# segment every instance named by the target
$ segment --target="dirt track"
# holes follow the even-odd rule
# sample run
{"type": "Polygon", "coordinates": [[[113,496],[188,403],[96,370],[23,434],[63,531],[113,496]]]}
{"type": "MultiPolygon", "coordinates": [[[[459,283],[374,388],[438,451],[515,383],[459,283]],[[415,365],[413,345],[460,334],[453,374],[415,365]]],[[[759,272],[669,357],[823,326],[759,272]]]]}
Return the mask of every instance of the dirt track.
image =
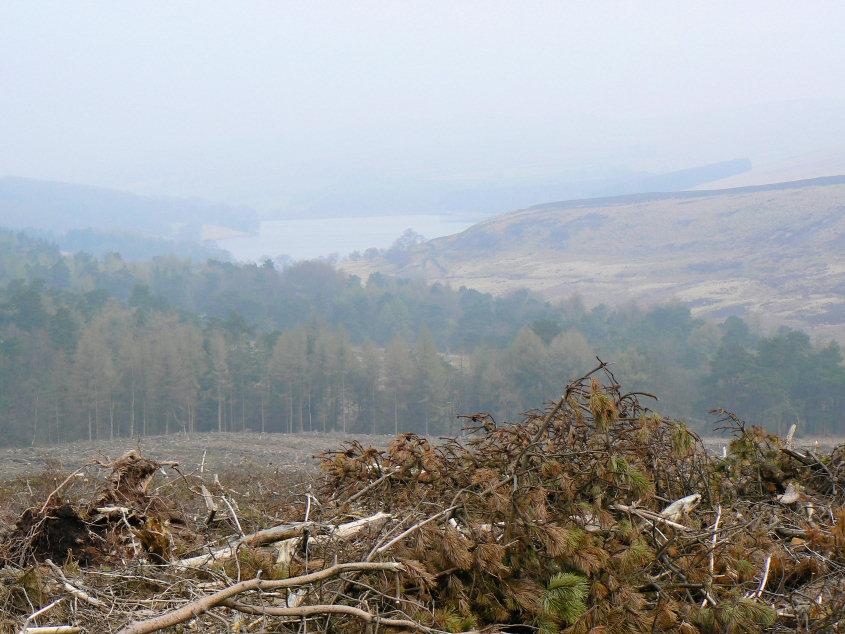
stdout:
{"type": "Polygon", "coordinates": [[[205,451],[205,471],[210,472],[224,472],[227,468],[250,465],[288,470],[309,470],[317,464],[315,457],[320,451],[339,448],[343,441],[356,438],[364,445],[386,447],[393,436],[377,436],[309,433],[296,435],[248,433],[204,433],[187,436],[183,435],[158,436],[139,439],[120,439],[73,443],[46,447],[0,448],[0,480],[37,475],[42,472],[49,463],[57,461],[61,469],[71,471],[94,459],[111,461],[131,449],[138,449],[142,455],[162,461],[178,461],[186,472],[199,467],[205,451]]]}

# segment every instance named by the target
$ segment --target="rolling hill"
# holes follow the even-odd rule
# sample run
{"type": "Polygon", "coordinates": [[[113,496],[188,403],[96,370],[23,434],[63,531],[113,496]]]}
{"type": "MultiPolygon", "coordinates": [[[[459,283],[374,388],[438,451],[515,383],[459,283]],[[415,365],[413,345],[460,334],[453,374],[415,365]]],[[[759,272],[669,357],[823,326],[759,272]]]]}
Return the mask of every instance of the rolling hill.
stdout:
{"type": "Polygon", "coordinates": [[[0,178],[0,225],[16,230],[31,229],[61,233],[76,229],[115,230],[138,232],[146,236],[187,238],[196,240],[206,237],[203,233],[211,225],[244,232],[256,230],[258,225],[258,214],[250,208],[223,205],[201,200],[143,196],[117,190],[82,185],[7,176],[0,178]]]}
{"type": "Polygon", "coordinates": [[[632,301],[647,304],[677,299],[691,306],[696,314],[720,318],[730,315],[758,314],[764,325],[784,325],[804,329],[818,337],[845,340],[845,175],[733,189],[642,194],[545,204],[506,213],[477,224],[461,233],[429,241],[402,252],[343,264],[347,271],[366,278],[373,271],[402,276],[414,276],[498,294],[526,287],[554,300],[579,293],[589,305],[601,303],[617,305],[632,301]]]}

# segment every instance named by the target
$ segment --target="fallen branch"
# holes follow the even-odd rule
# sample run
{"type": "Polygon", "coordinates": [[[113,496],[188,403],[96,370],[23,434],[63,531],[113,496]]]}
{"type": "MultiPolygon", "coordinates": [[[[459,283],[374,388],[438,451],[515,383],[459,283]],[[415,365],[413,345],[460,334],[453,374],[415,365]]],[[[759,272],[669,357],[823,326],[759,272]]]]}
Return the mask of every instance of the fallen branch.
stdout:
{"type": "Polygon", "coordinates": [[[390,513],[378,512],[376,514],[363,518],[339,525],[331,531],[330,535],[325,537],[331,537],[344,540],[358,535],[366,530],[373,531],[378,531],[392,516],[390,513]]]}
{"type": "Polygon", "coordinates": [[[327,534],[312,536],[311,540],[320,543],[333,538],[346,540],[357,536],[366,530],[379,530],[393,516],[387,513],[379,512],[371,516],[333,527],[329,527],[308,522],[300,522],[276,526],[238,538],[231,545],[215,549],[207,553],[173,562],[176,568],[199,568],[210,563],[228,559],[234,556],[240,546],[254,547],[288,540],[300,537],[305,533],[306,529],[310,532],[314,529],[319,529],[327,534]]]}
{"type": "Polygon", "coordinates": [[[242,539],[246,537],[244,533],[235,511],[232,505],[226,497],[225,495],[221,495],[221,498],[228,508],[232,517],[234,523],[242,539]]]}
{"type": "Polygon", "coordinates": [[[212,550],[204,554],[179,560],[173,564],[178,568],[198,568],[213,562],[230,558],[237,552],[238,547],[243,545],[254,547],[301,536],[306,529],[311,529],[315,524],[308,522],[296,522],[276,526],[249,534],[239,538],[231,545],[212,550]]]}
{"type": "Polygon", "coordinates": [[[25,634],[33,629],[28,627],[29,623],[34,619],[47,612],[54,607],[63,601],[65,597],[61,597],[47,605],[34,612],[27,617],[21,630],[21,634],[25,634]]]}
{"type": "Polygon", "coordinates": [[[440,631],[428,627],[414,621],[405,619],[395,619],[375,615],[365,610],[346,605],[336,604],[314,605],[294,607],[255,606],[229,600],[222,603],[225,607],[250,614],[284,617],[307,617],[325,614],[345,614],[357,617],[368,623],[396,628],[405,628],[426,633],[434,633],[440,631]]]}
{"type": "MultiPolygon", "coordinates": [[[[211,494],[204,484],[201,484],[200,491],[207,509],[208,513],[206,520],[206,525],[210,525],[214,518],[218,510],[218,507],[211,494]]],[[[205,456],[204,454],[203,459],[204,461],[205,456]]]]}
{"type": "Polygon", "coordinates": [[[49,559],[44,561],[59,578],[65,590],[74,597],[96,607],[103,608],[108,607],[104,602],[88,594],[70,583],[62,569],[49,559]]]}
{"type": "Polygon", "coordinates": [[[352,562],[333,565],[328,568],[308,574],[286,579],[274,580],[264,580],[256,578],[240,582],[215,593],[187,604],[173,611],[148,620],[134,622],[119,630],[118,634],[145,634],[178,624],[194,618],[221,604],[226,600],[241,593],[254,590],[268,591],[305,585],[330,578],[348,571],[386,571],[397,572],[405,569],[401,564],[394,562],[352,562]]]}
{"type": "Polygon", "coordinates": [[[342,506],[347,506],[357,499],[361,497],[390,477],[392,476],[394,472],[388,472],[383,475],[369,484],[346,500],[342,506]]]}
{"type": "Polygon", "coordinates": [[[758,588],[755,592],[751,592],[746,595],[747,598],[759,598],[762,594],[766,586],[768,580],[770,569],[771,559],[772,559],[771,555],[768,555],[765,560],[764,573],[758,588]]]}
{"type": "Polygon", "coordinates": [[[676,522],[696,508],[697,508],[701,501],[701,493],[694,493],[679,499],[672,503],[660,512],[660,516],[676,522]]]}
{"type": "Polygon", "coordinates": [[[643,509],[617,503],[612,506],[614,509],[634,514],[653,523],[657,522],[676,529],[685,531],[689,531],[692,529],[684,525],[666,518],[659,514],[643,509]]]}
{"type": "Polygon", "coordinates": [[[451,506],[409,528],[385,544],[375,549],[371,552],[370,558],[375,554],[379,554],[384,552],[413,532],[421,528],[425,525],[434,520],[458,508],[458,506],[451,506]]]}

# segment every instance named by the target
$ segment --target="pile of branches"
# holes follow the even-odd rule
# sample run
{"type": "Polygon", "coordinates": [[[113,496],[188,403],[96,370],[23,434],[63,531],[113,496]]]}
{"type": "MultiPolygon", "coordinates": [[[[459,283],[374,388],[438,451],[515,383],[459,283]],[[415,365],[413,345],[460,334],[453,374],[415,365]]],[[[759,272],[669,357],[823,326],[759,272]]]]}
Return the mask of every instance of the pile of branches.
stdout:
{"type": "Polygon", "coordinates": [[[353,442],[321,456],[320,474],[295,491],[267,490],[250,498],[197,472],[178,476],[192,505],[145,494],[150,481],[112,473],[102,494],[79,510],[60,501],[54,491],[40,507],[25,511],[4,554],[8,579],[3,608],[19,615],[15,627],[32,632],[36,618],[92,631],[150,632],[187,623],[202,631],[627,632],[693,633],[787,631],[829,632],[845,625],[845,447],[823,456],[746,425],[725,411],[715,412],[733,439],[722,457],[712,457],[683,422],[665,419],[640,404],[642,394],[624,393],[605,363],[567,387],[560,399],[542,411],[530,412],[522,423],[499,425],[485,413],[466,418],[466,434],[434,442],[410,433],[397,437],[386,450],[353,442]],[[39,533],[65,512],[69,507],[92,536],[81,550],[46,553],[39,533]],[[85,609],[67,610],[53,604],[63,599],[85,609]]]}
{"type": "Polygon", "coordinates": [[[845,466],[843,447],[828,457],[798,450],[720,410],[721,421],[735,436],[723,459],[713,459],[683,422],[667,420],[640,405],[638,394],[624,393],[604,363],[586,377],[568,386],[563,397],[547,411],[531,413],[522,424],[499,426],[487,415],[472,416],[469,436],[436,444],[411,434],[399,437],[385,453],[355,444],[324,457],[324,491],[335,502],[360,509],[388,511],[401,520],[394,533],[407,529],[375,550],[391,545],[394,557],[419,571],[421,581],[404,589],[422,606],[411,617],[450,631],[491,628],[515,632],[525,625],[542,632],[679,632],[832,631],[845,626],[845,466]]]}

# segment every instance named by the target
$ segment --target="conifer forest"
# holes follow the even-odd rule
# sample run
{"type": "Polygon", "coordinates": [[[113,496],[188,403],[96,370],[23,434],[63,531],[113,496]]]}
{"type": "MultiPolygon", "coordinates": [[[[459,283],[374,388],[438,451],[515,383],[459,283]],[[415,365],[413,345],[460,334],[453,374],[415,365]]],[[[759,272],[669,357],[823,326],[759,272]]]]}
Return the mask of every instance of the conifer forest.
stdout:
{"type": "Polygon", "coordinates": [[[365,281],[345,274],[326,261],[305,261],[277,269],[269,260],[260,265],[211,260],[198,263],[166,256],[143,262],[126,262],[116,252],[97,259],[82,253],[62,255],[55,246],[20,233],[0,232],[0,443],[7,445],[50,444],[75,440],[212,431],[395,433],[413,432],[431,436],[457,433],[457,415],[484,411],[499,421],[518,420],[522,413],[557,397],[565,384],[600,358],[612,362],[616,375],[633,389],[658,396],[660,411],[683,419],[700,434],[711,434],[710,409],[723,407],[752,424],[781,433],[797,422],[801,434],[825,436],[845,434],[840,414],[845,383],[841,352],[836,342],[813,343],[807,333],[783,328],[768,333],[734,315],[719,322],[696,319],[688,307],[677,303],[645,308],[632,305],[586,307],[577,296],[552,304],[523,291],[498,298],[469,289],[373,275],[365,281]]]}

